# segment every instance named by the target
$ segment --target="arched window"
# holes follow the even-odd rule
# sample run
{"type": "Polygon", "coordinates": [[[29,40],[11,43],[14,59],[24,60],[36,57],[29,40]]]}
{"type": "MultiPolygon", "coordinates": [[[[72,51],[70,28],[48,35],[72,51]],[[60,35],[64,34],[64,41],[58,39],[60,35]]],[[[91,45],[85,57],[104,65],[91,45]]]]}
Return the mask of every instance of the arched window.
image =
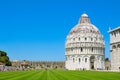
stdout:
{"type": "Polygon", "coordinates": [[[85,58],[85,62],[87,62],[87,58],[85,58]]]}
{"type": "Polygon", "coordinates": [[[81,62],[81,59],[79,57],[79,62],[81,62]]]}
{"type": "Polygon", "coordinates": [[[73,48],[71,48],[71,51],[73,51],[73,48]]]}
{"type": "Polygon", "coordinates": [[[113,44],[112,49],[115,49],[117,47],[114,45],[113,44]]]}
{"type": "Polygon", "coordinates": [[[92,32],[92,30],[89,31],[92,32]]]}
{"type": "Polygon", "coordinates": [[[93,53],[93,49],[92,47],[92,51],[93,53]]]}
{"type": "Polygon", "coordinates": [[[67,56],[66,58],[66,62],[68,60],[67,56]]]}
{"type": "Polygon", "coordinates": [[[114,32],[114,36],[116,37],[116,32],[114,32]]]}
{"type": "Polygon", "coordinates": [[[73,57],[73,62],[75,62],[75,59],[73,57]]]}
{"type": "Polygon", "coordinates": [[[113,33],[110,34],[113,36],[113,33]]]}
{"type": "Polygon", "coordinates": [[[79,40],[80,42],[80,38],[79,36],[79,40]]]}
{"type": "Polygon", "coordinates": [[[120,44],[118,44],[117,47],[120,48],[120,44]]]}
{"type": "Polygon", "coordinates": [[[75,38],[73,38],[73,41],[75,41],[75,38]]]}
{"type": "Polygon", "coordinates": [[[86,40],[87,40],[86,36],[85,39],[86,40]]]}
{"type": "Polygon", "coordinates": [[[93,41],[93,38],[91,38],[91,41],[93,41]]]}
{"type": "Polygon", "coordinates": [[[83,52],[83,48],[81,48],[81,52],[83,52]]]}

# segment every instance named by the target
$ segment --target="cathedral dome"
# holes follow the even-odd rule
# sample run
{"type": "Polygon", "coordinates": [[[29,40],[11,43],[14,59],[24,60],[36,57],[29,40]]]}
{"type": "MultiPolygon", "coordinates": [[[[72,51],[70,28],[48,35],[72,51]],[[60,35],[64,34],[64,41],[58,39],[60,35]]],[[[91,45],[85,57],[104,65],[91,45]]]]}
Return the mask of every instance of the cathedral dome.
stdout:
{"type": "Polygon", "coordinates": [[[78,70],[85,69],[89,70],[94,69],[104,69],[104,42],[103,37],[98,28],[92,24],[91,23],[89,18],[87,14],[82,14],[80,19],[77,25],[71,29],[71,30],[67,36],[66,41],[65,47],[66,49],[65,53],[66,57],[66,61],[65,65],[67,69],[72,70],[78,70]]]}
{"type": "Polygon", "coordinates": [[[97,27],[90,23],[90,20],[87,14],[83,13],[85,14],[82,14],[80,19],[78,23],[70,32],[70,34],[77,34],[86,33],[90,33],[88,32],[93,33],[100,34],[100,33],[97,27]]]}
{"type": "MultiPolygon", "coordinates": [[[[98,28],[92,24],[91,23],[89,18],[87,14],[83,13],[85,14],[82,14],[80,19],[78,23],[75,27],[72,28],[67,37],[66,42],[66,50],[70,49],[74,48],[72,49],[79,47],[83,48],[83,47],[85,48],[90,47],[95,48],[97,47],[104,48],[104,42],[103,37],[100,32],[98,28]]],[[[86,53],[89,54],[98,54],[98,53],[93,53],[89,52],[91,53],[86,53]]],[[[67,51],[66,55],[69,54],[71,54],[68,52],[67,51]]],[[[87,54],[85,53],[87,52],[83,53],[81,54],[87,54]]],[[[104,54],[102,53],[98,52],[100,53],[99,54],[104,54]]],[[[72,54],[77,54],[75,53],[71,53],[72,54]]]]}

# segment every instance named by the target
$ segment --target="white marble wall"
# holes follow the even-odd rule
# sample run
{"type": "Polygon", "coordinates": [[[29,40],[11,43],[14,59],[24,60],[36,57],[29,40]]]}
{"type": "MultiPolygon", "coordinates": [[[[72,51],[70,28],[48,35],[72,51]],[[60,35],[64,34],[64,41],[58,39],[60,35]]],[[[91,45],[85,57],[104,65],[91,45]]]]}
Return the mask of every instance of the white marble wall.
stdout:
{"type": "Polygon", "coordinates": [[[111,69],[114,70],[120,70],[120,28],[110,31],[110,46],[111,60],[111,69]]]}
{"type": "MultiPolygon", "coordinates": [[[[67,56],[66,55],[67,59],[65,64],[67,69],[72,70],[83,70],[83,69],[87,70],[91,70],[92,69],[90,65],[91,65],[90,61],[90,57],[93,56],[94,56],[94,55],[71,55],[73,56],[69,55],[71,56],[67,56]],[[80,60],[79,61],[79,59],[80,59],[80,60]]],[[[95,70],[99,69],[103,70],[104,68],[104,56],[102,55],[95,55],[95,60],[94,63],[94,68],[95,70]]]]}

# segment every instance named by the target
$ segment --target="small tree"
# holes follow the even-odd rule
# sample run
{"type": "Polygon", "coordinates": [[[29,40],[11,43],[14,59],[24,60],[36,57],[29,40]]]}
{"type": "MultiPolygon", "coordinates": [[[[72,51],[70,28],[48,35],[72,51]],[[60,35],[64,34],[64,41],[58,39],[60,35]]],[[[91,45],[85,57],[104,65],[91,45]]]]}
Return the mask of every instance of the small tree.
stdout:
{"type": "Polygon", "coordinates": [[[7,53],[3,51],[0,51],[0,62],[4,63],[6,66],[11,66],[11,63],[8,56],[7,57],[7,53]]]}

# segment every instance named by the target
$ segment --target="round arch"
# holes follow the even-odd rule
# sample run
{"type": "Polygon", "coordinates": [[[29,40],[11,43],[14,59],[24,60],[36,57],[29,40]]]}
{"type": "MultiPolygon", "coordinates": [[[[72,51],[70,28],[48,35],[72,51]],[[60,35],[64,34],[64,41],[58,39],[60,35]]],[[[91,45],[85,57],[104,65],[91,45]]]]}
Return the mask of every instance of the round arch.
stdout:
{"type": "Polygon", "coordinates": [[[90,57],[90,69],[95,69],[94,63],[95,61],[95,56],[94,55],[90,57]]]}
{"type": "Polygon", "coordinates": [[[120,44],[119,45],[118,43],[117,48],[120,48],[120,44]]]}
{"type": "Polygon", "coordinates": [[[112,49],[116,49],[116,45],[114,45],[113,44],[112,49]]]}

